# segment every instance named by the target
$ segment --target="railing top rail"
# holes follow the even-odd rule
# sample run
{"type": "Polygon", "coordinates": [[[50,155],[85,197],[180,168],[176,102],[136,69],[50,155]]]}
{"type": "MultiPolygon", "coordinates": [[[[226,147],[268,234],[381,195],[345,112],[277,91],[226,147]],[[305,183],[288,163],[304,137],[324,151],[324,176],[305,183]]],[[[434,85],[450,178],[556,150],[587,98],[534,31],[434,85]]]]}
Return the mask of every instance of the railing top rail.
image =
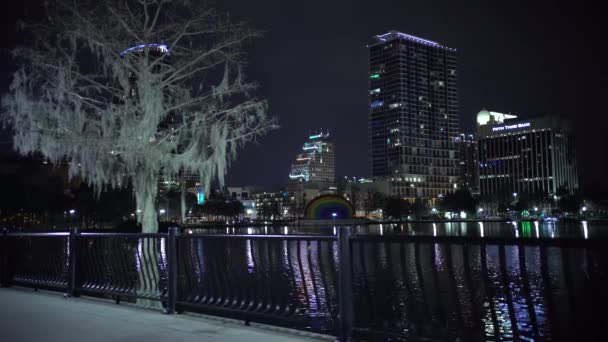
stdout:
{"type": "Polygon", "coordinates": [[[210,234],[184,233],[177,238],[224,238],[247,239],[265,239],[288,240],[336,240],[339,238],[337,236],[329,235],[289,235],[271,234],[267,235],[259,234],[210,234]]]}
{"type": "Polygon", "coordinates": [[[574,247],[608,246],[608,239],[589,239],[591,240],[572,238],[521,238],[499,237],[478,237],[456,236],[434,236],[390,235],[354,235],[349,238],[354,241],[371,242],[377,242],[381,241],[392,242],[404,242],[435,243],[465,244],[474,245],[516,245],[539,246],[574,247]]]}
{"type": "Polygon", "coordinates": [[[83,232],[79,235],[87,237],[113,237],[136,238],[166,238],[168,234],[166,233],[128,233],[96,232],[83,232]]]}
{"type": "Polygon", "coordinates": [[[50,237],[55,236],[53,237],[62,236],[68,236],[71,234],[68,232],[9,232],[8,231],[7,236],[12,237],[50,237]]]}

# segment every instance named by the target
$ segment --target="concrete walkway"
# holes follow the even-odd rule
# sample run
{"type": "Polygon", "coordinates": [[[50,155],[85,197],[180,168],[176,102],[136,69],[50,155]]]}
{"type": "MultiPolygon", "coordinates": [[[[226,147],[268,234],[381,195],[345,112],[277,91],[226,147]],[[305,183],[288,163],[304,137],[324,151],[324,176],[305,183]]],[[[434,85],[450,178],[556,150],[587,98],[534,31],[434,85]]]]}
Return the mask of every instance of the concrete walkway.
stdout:
{"type": "Polygon", "coordinates": [[[37,341],[46,342],[90,341],[111,342],[116,341],[125,342],[136,341],[153,342],[182,341],[186,342],[217,341],[229,342],[234,341],[264,341],[307,342],[333,340],[327,337],[261,326],[247,327],[235,321],[198,317],[187,315],[166,315],[156,311],[142,309],[126,305],[117,305],[112,302],[83,298],[63,298],[62,293],[44,292],[35,292],[30,289],[9,288],[0,290],[0,341],[5,342],[37,341]]]}

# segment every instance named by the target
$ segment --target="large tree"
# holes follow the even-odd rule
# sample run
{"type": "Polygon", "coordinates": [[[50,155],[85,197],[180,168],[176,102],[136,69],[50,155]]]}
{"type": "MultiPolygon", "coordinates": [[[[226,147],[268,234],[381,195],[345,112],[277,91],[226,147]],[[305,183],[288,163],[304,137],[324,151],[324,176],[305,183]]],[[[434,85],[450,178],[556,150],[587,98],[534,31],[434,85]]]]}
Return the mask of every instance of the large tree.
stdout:
{"type": "Polygon", "coordinates": [[[407,216],[411,210],[411,206],[409,202],[402,198],[397,196],[394,196],[387,198],[384,207],[384,218],[391,218],[399,220],[402,220],[404,216],[407,216]]]}
{"type": "Polygon", "coordinates": [[[245,62],[244,43],[260,35],[243,24],[230,21],[227,16],[201,4],[185,0],[55,0],[47,4],[45,21],[23,23],[26,44],[12,51],[19,66],[13,77],[9,93],[2,98],[3,122],[14,129],[14,148],[23,155],[39,153],[55,164],[68,163],[70,177],[81,177],[98,191],[108,188],[122,188],[130,182],[135,195],[139,221],[144,232],[157,232],[158,226],[155,203],[159,178],[172,179],[183,173],[197,173],[206,190],[213,179],[222,183],[231,159],[235,157],[238,147],[274,127],[274,121],[267,116],[267,103],[253,96],[256,84],[247,82],[243,72],[245,62]]]}

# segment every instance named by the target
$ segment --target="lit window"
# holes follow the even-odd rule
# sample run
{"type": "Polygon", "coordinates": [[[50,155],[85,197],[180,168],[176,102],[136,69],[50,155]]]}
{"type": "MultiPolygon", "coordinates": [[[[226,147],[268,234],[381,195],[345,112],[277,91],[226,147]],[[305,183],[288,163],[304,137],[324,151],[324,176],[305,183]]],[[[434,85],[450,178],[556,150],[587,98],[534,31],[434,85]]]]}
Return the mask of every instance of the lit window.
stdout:
{"type": "Polygon", "coordinates": [[[378,101],[373,101],[371,104],[371,108],[377,108],[383,106],[384,102],[380,100],[376,100],[378,101]]]}

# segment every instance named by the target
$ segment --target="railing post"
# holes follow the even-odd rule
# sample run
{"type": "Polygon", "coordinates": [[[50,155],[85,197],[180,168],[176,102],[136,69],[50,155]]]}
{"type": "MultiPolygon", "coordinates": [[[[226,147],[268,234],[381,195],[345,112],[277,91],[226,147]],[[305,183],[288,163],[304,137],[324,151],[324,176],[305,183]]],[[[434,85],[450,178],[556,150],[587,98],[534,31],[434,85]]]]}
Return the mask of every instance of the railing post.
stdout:
{"type": "Polygon", "coordinates": [[[179,227],[170,227],[169,230],[167,248],[168,248],[167,255],[167,305],[165,309],[165,314],[174,314],[175,312],[177,297],[178,272],[177,251],[177,237],[179,233],[179,227]]]}
{"type": "Polygon", "coordinates": [[[79,241],[78,237],[80,233],[76,227],[70,228],[70,234],[68,238],[69,247],[68,272],[68,286],[66,296],[69,297],[79,297],[80,294],[77,288],[79,280],[78,264],[79,246],[78,247],[79,241]]]}
{"type": "Polygon", "coordinates": [[[350,238],[352,234],[351,227],[343,226],[339,228],[339,237],[338,241],[339,245],[339,296],[338,300],[339,304],[339,333],[338,340],[342,342],[351,341],[354,317],[353,306],[353,292],[352,269],[351,265],[352,261],[351,244],[350,238]]]}
{"type": "Polygon", "coordinates": [[[9,287],[9,282],[8,259],[9,255],[8,248],[9,247],[8,240],[8,232],[7,228],[2,228],[2,237],[0,245],[1,247],[1,251],[0,260],[1,264],[0,271],[0,283],[2,287],[9,287]]]}

